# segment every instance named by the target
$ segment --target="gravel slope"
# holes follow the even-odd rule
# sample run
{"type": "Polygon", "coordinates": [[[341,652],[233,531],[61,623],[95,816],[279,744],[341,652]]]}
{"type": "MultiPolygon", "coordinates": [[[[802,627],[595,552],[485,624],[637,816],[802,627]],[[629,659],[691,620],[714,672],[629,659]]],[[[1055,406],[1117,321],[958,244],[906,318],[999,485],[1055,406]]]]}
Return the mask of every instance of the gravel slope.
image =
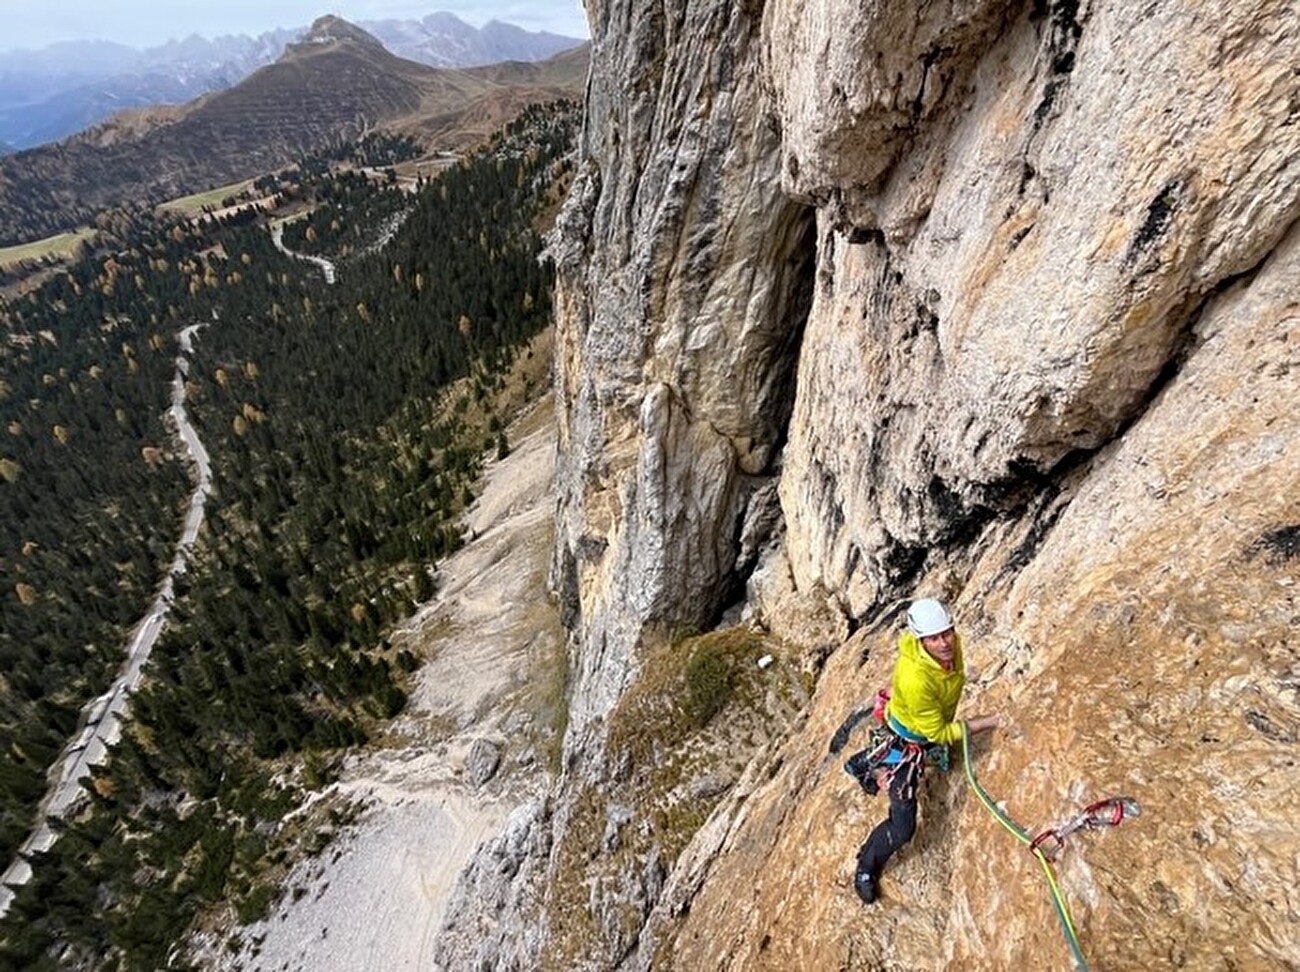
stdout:
{"type": "Polygon", "coordinates": [[[514,452],[487,468],[482,496],[465,518],[472,541],[439,567],[438,593],[392,640],[425,658],[406,710],[393,725],[383,747],[351,757],[340,776],[318,799],[345,798],[361,810],[322,854],[299,865],[290,876],[284,896],[266,921],[238,929],[243,944],[236,953],[210,942],[200,961],[212,969],[332,971],[429,969],[432,943],[455,880],[479,843],[499,833],[511,810],[543,791],[549,776],[541,750],[548,742],[545,686],[564,645],[556,611],[544,589],[553,529],[554,424],[549,397],[510,430],[514,452]],[[500,767],[489,781],[476,787],[469,769],[470,748],[483,739],[501,751],[500,767]]]}

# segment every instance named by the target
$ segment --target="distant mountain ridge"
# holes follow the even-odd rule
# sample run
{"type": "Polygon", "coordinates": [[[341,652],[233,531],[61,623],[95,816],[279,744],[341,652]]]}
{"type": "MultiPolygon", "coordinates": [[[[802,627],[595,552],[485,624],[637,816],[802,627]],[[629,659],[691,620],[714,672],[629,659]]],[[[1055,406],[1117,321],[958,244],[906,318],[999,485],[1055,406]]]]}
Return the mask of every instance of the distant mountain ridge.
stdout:
{"type": "Polygon", "coordinates": [[[87,222],[103,209],[128,203],[146,205],[270,172],[322,149],[376,130],[410,133],[437,147],[459,148],[474,144],[515,115],[526,103],[581,97],[588,55],[585,48],[539,63],[508,63],[466,70],[434,68],[395,56],[371,35],[338,17],[321,17],[300,41],[287,45],[283,56],[229,89],[208,94],[185,105],[130,111],[65,141],[0,158],[0,245],[40,238],[87,222]]]}
{"type": "Polygon", "coordinates": [[[269,31],[256,37],[228,36],[210,40],[196,36],[140,51],[110,42],[64,42],[36,51],[13,51],[0,59],[0,139],[21,150],[76,134],[124,109],[185,102],[208,92],[226,89],[282,55],[285,45],[305,33],[303,29],[269,31]]]}
{"type": "Polygon", "coordinates": [[[530,32],[511,24],[492,19],[481,28],[475,28],[450,13],[438,11],[418,21],[396,20],[359,21],[359,25],[374,35],[392,52],[406,58],[437,67],[473,67],[508,61],[540,61],[580,45],[585,40],[546,32],[530,32]]]}
{"type": "MultiPolygon", "coordinates": [[[[0,55],[0,142],[19,150],[62,139],[88,128],[125,109],[186,102],[205,93],[226,90],[281,56],[287,45],[302,39],[308,27],[267,31],[257,36],[230,35],[209,39],[195,35],[143,50],[105,41],[63,42],[37,50],[17,50],[0,55]]],[[[477,29],[450,13],[438,12],[417,20],[362,21],[358,24],[400,57],[437,67],[471,67],[509,60],[540,61],[583,44],[584,39],[527,30],[494,20],[477,29]]]]}

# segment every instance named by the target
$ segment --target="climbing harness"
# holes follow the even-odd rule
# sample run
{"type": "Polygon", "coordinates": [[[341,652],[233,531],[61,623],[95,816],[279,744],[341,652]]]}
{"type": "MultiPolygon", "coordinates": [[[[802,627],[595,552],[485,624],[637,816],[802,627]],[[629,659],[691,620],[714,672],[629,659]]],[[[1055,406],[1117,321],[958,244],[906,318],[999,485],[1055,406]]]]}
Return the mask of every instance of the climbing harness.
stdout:
{"type": "Polygon", "coordinates": [[[844,764],[845,771],[855,778],[868,795],[876,795],[882,787],[887,789],[894,778],[902,774],[904,799],[911,797],[927,763],[938,766],[942,773],[950,769],[949,748],[913,735],[903,726],[886,713],[889,691],[881,688],[876,694],[872,709],[860,708],[851,713],[832,738],[830,745],[831,755],[837,754],[845,745],[853,728],[866,718],[873,717],[876,723],[872,728],[865,747],[850,757],[844,764]]]}
{"type": "Polygon", "coordinates": [[[932,762],[946,769],[946,747],[928,746],[905,740],[894,733],[887,724],[873,728],[866,748],[856,753],[845,762],[844,768],[868,794],[875,795],[883,788],[888,789],[892,780],[900,775],[904,782],[901,792],[904,799],[910,799],[922,775],[924,764],[932,762]]]}
{"type": "Polygon", "coordinates": [[[1045,830],[1036,837],[1032,837],[1001,810],[979,783],[975,776],[969,750],[970,727],[963,721],[962,754],[967,781],[981,803],[998,822],[1030,850],[1040,863],[1049,884],[1056,913],[1079,972],[1086,972],[1087,967],[1073,922],[1059,885],[1052,863],[1064,847],[1066,838],[1078,829],[1116,826],[1128,817],[1137,816],[1140,811],[1136,800],[1126,797],[1115,797],[1092,804],[1076,817],[1061,826],[1045,830]],[[1043,846],[1049,839],[1057,843],[1047,851],[1043,846]]]}

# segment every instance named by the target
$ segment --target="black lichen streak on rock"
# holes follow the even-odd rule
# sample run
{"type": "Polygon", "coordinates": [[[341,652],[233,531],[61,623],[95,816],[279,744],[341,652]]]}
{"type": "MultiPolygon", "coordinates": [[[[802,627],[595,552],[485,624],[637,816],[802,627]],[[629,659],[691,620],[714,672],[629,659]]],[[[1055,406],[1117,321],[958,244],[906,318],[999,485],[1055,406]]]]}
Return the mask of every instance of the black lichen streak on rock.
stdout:
{"type": "MultiPolygon", "coordinates": [[[[1063,512],[1067,508],[1067,504],[1051,502],[1047,504],[1043,512],[1036,516],[1021,542],[1008,557],[999,572],[996,583],[1016,575],[1033,560],[1063,512]]],[[[1050,492],[1053,500],[1057,497],[1054,487],[1050,492]]]]}
{"type": "Polygon", "coordinates": [[[1011,238],[1009,245],[1009,250],[1015,250],[1034,228],[1033,223],[1016,232],[1011,238]]]}
{"type": "Polygon", "coordinates": [[[1297,742],[1297,734],[1294,728],[1283,729],[1277,725],[1266,715],[1255,709],[1250,709],[1245,713],[1244,718],[1248,725],[1267,738],[1275,742],[1293,744],[1297,742]]]}
{"type": "Polygon", "coordinates": [[[1075,52],[1082,33],[1082,24],[1078,17],[1079,11],[1078,0],[1064,0],[1050,4],[1036,0],[1031,17],[1038,20],[1050,11],[1051,16],[1047,44],[1047,55],[1050,59],[1050,77],[1045,86],[1043,96],[1034,112],[1034,129],[1038,130],[1049,115],[1060,92],[1064,88],[1075,65],[1075,52]]]}
{"type": "Polygon", "coordinates": [[[850,245],[860,245],[872,242],[884,245],[884,233],[877,228],[862,227],[854,225],[848,228],[845,234],[850,245]]]}
{"type": "Polygon", "coordinates": [[[1054,77],[1045,84],[1043,96],[1035,110],[1035,128],[1040,127],[1050,112],[1062,83],[1054,77]]]}
{"type": "Polygon", "coordinates": [[[933,476],[926,487],[930,508],[941,518],[935,541],[940,544],[960,547],[970,544],[993,516],[993,512],[982,506],[966,504],[962,497],[938,476],[933,476]]]}
{"type": "Polygon", "coordinates": [[[1264,556],[1270,564],[1277,565],[1300,558],[1300,524],[1295,524],[1270,531],[1262,536],[1253,543],[1250,549],[1253,554],[1264,556]]]}
{"type": "Polygon", "coordinates": [[[1165,184],[1149,205],[1144,222],[1130,245],[1125,257],[1125,265],[1131,269],[1143,254],[1149,252],[1157,241],[1163,237],[1177,208],[1183,185],[1181,179],[1174,179],[1165,184]]]}
{"type": "Polygon", "coordinates": [[[917,302],[915,306],[916,310],[916,325],[922,330],[932,333],[936,333],[940,322],[939,316],[932,310],[922,302],[917,302]]]}
{"type": "Polygon", "coordinates": [[[906,589],[918,576],[926,560],[927,548],[895,542],[888,547],[881,560],[880,566],[886,578],[899,590],[906,589]]]}

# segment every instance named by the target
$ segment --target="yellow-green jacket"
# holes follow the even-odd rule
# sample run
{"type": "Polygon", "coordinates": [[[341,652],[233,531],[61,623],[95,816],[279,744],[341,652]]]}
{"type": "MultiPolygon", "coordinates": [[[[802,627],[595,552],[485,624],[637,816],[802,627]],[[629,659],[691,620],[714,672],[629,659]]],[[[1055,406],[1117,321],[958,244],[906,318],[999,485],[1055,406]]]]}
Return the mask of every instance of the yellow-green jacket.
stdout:
{"type": "Polygon", "coordinates": [[[965,681],[963,652],[960,637],[956,640],[952,671],[947,671],[925,651],[918,638],[910,632],[904,632],[899,642],[899,656],[893,671],[891,694],[885,713],[915,735],[924,736],[933,742],[947,745],[959,742],[963,735],[963,724],[954,720],[965,681]]]}

